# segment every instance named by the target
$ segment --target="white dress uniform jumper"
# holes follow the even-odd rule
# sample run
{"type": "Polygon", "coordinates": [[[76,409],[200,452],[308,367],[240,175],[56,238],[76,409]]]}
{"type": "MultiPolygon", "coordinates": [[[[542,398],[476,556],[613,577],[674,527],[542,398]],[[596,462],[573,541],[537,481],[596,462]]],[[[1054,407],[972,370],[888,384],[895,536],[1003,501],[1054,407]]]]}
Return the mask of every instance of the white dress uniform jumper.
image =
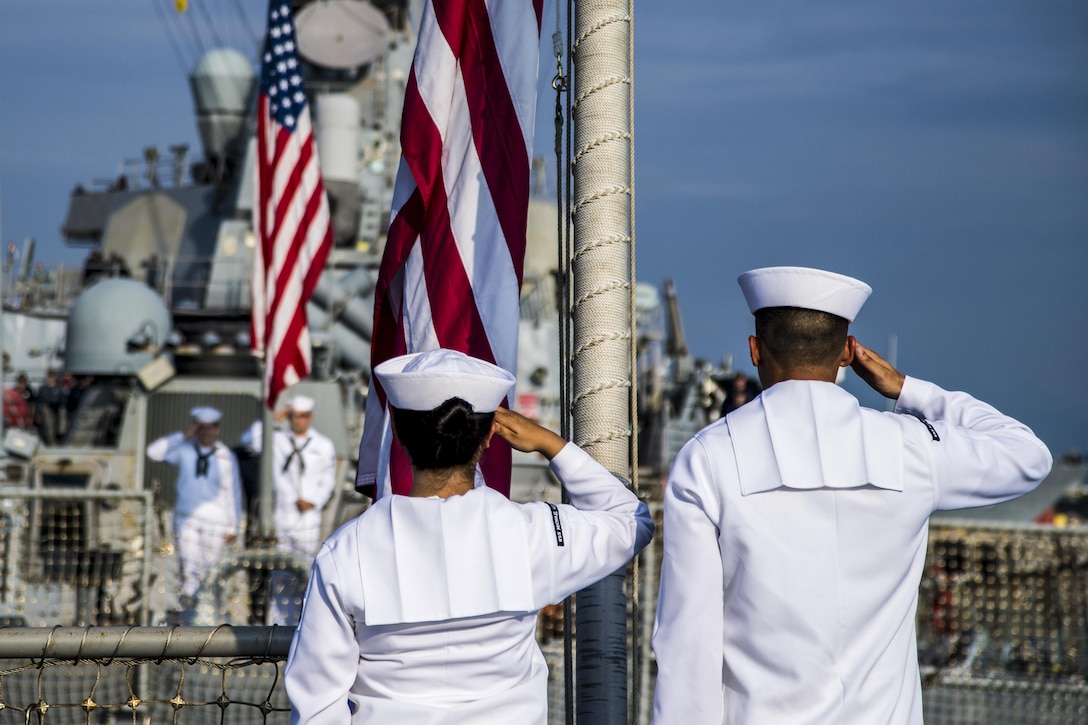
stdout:
{"type": "MultiPolygon", "coordinates": [[[[832,382],[787,379],[771,385],[760,396],[699,432],[678,454],[667,482],[664,509],[664,552],[653,644],[658,667],[653,720],[660,725],[829,725],[921,725],[922,707],[915,628],[919,584],[925,560],[930,513],[997,503],[1028,493],[1048,474],[1052,460],[1047,448],[1027,427],[973,397],[907,377],[893,413],[868,409],[832,382]]],[[[797,268],[778,268],[755,276],[755,290],[744,289],[753,312],[766,305],[828,310],[851,321],[867,294],[855,280],[822,272],[811,278],[797,268]],[[772,281],[760,289],[759,277],[772,281]]]]}
{"type": "Polygon", "coordinates": [[[174,526],[180,570],[180,587],[182,596],[192,599],[209,573],[220,562],[227,535],[238,536],[242,518],[242,497],[238,464],[231,450],[218,440],[211,448],[204,449],[194,440],[186,440],[180,431],[154,441],[147,447],[147,455],[151,460],[168,463],[178,468],[174,526]]]}
{"type": "Polygon", "coordinates": [[[519,504],[484,486],[446,499],[388,495],[325,541],[315,561],[301,621],[292,645],[285,677],[294,723],[396,723],[400,725],[545,724],[547,716],[547,667],[535,638],[538,609],[560,600],[622,566],[652,538],[653,525],[646,507],[610,473],[578,447],[570,443],[551,461],[551,468],[567,488],[572,505],[519,504]]]}
{"type": "MultiPolygon", "coordinates": [[[[336,458],[334,446],[330,439],[311,428],[303,437],[297,437],[290,429],[276,431],[273,435],[273,477],[275,493],[274,518],[277,551],[294,555],[311,563],[320,543],[320,528],[323,509],[333,494],[336,481],[336,458]],[[313,503],[313,508],[303,512],[298,510],[297,503],[300,499],[313,503]]],[[[269,624],[297,624],[305,584],[296,586],[297,578],[289,572],[275,572],[270,581],[269,624]]]]}

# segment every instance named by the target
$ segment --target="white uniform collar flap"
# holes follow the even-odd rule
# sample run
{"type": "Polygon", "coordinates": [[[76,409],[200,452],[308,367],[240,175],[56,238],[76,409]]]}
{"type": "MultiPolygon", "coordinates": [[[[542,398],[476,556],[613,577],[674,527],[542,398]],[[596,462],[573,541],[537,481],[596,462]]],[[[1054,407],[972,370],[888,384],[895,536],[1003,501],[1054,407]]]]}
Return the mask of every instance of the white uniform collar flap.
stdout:
{"type": "Polygon", "coordinates": [[[814,381],[784,381],[771,386],[753,401],[739,408],[727,417],[742,495],[748,495],[783,487],[798,489],[875,487],[903,491],[903,447],[901,429],[893,420],[881,413],[862,409],[854,397],[834,384],[814,381]]]}
{"type": "Polygon", "coordinates": [[[526,521],[518,506],[491,489],[484,488],[444,499],[429,499],[392,495],[380,499],[363,517],[359,531],[362,551],[360,558],[361,579],[364,595],[364,621],[368,626],[444,620],[484,615],[504,611],[533,611],[533,593],[526,521]]]}

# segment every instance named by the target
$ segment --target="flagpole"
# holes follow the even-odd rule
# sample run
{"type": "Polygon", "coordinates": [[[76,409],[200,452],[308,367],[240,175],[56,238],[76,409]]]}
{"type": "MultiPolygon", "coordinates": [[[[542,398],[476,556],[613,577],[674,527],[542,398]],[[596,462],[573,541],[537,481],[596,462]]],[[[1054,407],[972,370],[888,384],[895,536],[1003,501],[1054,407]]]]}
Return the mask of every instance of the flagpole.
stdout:
{"type": "Polygon", "coordinates": [[[262,380],[261,392],[262,396],[261,406],[262,424],[260,470],[260,479],[258,489],[258,533],[261,544],[271,544],[275,535],[274,518],[273,449],[274,416],[272,410],[267,404],[267,380],[264,375],[264,365],[261,366],[262,380]]]}
{"type": "MultiPolygon", "coordinates": [[[[3,284],[3,279],[5,272],[3,262],[3,258],[2,235],[0,235],[0,399],[2,399],[6,382],[7,369],[2,359],[4,355],[6,341],[4,338],[4,303],[6,291],[3,284]]],[[[0,411],[0,441],[3,441],[4,431],[4,415],[0,411]]],[[[0,407],[2,407],[2,402],[0,402],[0,407]]],[[[1,476],[0,480],[4,480],[1,476]]]]}
{"type": "MultiPolygon", "coordinates": [[[[572,415],[575,441],[629,486],[634,478],[632,404],[632,218],[631,63],[630,59],[631,23],[629,0],[581,0],[575,3],[575,34],[580,40],[571,56],[575,77],[573,118],[575,171],[571,214],[574,221],[572,275],[573,287],[572,415]]],[[[598,725],[622,725],[628,721],[628,639],[624,568],[576,594],[576,721],[598,725]]]]}
{"type": "Polygon", "coordinates": [[[306,308],[334,243],[328,203],[314,145],[311,113],[304,89],[291,3],[269,4],[267,29],[263,46],[257,105],[256,182],[253,226],[258,246],[254,267],[252,324],[255,349],[262,350],[262,450],[258,525],[261,538],[268,543],[274,538],[273,465],[273,408],[284,387],[309,374],[310,346],[306,308]],[[277,185],[271,181],[279,176],[300,178],[298,184],[277,185]],[[304,369],[298,365],[300,357],[307,361],[304,369]],[[319,199],[311,209],[311,198],[319,199]]]}

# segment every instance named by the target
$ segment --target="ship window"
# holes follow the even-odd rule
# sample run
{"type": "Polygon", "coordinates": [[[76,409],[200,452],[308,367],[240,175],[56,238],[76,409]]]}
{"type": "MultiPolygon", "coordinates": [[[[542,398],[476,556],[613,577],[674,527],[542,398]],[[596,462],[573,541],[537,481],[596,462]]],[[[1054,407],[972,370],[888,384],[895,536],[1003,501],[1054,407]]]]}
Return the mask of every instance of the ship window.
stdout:
{"type": "Polygon", "coordinates": [[[116,448],[119,441],[122,417],[130,392],[127,385],[107,382],[95,382],[84,394],[76,411],[65,440],[65,445],[75,447],[104,448],[116,448]]]}
{"type": "Polygon", "coordinates": [[[83,473],[74,474],[52,473],[43,473],[41,478],[42,488],[49,488],[61,487],[70,488],[86,488],[90,479],[90,475],[83,473]]]}

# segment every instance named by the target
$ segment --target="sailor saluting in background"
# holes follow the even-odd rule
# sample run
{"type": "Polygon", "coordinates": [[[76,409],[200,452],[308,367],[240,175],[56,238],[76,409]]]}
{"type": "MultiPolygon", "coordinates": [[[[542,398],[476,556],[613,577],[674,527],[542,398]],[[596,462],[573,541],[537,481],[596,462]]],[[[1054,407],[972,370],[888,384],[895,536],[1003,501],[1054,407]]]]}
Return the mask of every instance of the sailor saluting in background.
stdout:
{"type": "MultiPolygon", "coordinates": [[[[275,492],[274,518],[277,550],[298,555],[311,564],[320,543],[321,511],[334,493],[336,466],[335,448],[331,440],[314,429],[311,425],[315,403],[311,397],[295,395],[288,404],[286,412],[288,427],[273,433],[273,454],[272,469],[275,492]]],[[[304,588],[291,573],[276,570],[271,576],[270,587],[269,624],[297,624],[304,588]]]]}
{"type": "Polygon", "coordinates": [[[191,410],[192,424],[183,432],[176,432],[152,442],[147,448],[147,455],[151,460],[168,463],[178,468],[174,525],[180,571],[181,606],[186,617],[191,613],[192,599],[211,570],[219,561],[224,547],[237,539],[242,518],[241,510],[242,500],[239,469],[234,455],[227,446],[218,440],[221,412],[211,407],[198,407],[191,410]]]}
{"type": "Polygon", "coordinates": [[[327,539],[318,553],[284,677],[294,723],[492,723],[545,724],[547,716],[547,667],[535,639],[537,611],[592,583],[623,565],[649,542],[654,528],[646,506],[583,450],[516,413],[497,408],[514,385],[514,377],[501,368],[450,350],[435,350],[390,359],[374,369],[387,394],[395,433],[412,462],[413,486],[409,496],[387,495],[327,539]],[[543,453],[570,495],[571,505],[513,503],[490,488],[474,488],[476,462],[495,433],[519,450],[543,453]]]}
{"type": "Polygon", "coordinates": [[[664,509],[664,555],[653,645],[658,666],[654,718],[660,725],[746,723],[921,725],[922,707],[915,629],[918,588],[925,560],[929,516],[934,510],[966,508],[1002,502],[1029,492],[1049,473],[1052,459],[1044,444],[1025,426],[963,392],[951,392],[903,374],[847,334],[847,328],[872,290],[866,284],[845,276],[807,268],[777,267],[750,271],[738,278],[755,320],[755,335],[749,338],[750,354],[764,389],[761,395],[701,431],[677,456],[667,484],[664,509]],[[898,401],[894,413],[863,409],[852,395],[834,384],[838,369],[848,365],[877,392],[898,401]]]}

